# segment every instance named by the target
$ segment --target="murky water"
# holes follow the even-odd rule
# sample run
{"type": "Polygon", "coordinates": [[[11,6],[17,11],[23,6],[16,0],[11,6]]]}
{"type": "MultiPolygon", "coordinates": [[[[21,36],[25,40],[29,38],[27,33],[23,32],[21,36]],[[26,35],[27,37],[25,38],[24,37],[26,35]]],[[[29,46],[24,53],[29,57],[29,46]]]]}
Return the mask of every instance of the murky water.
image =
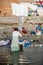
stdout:
{"type": "Polygon", "coordinates": [[[43,47],[26,47],[28,48],[24,48],[24,50],[21,54],[21,58],[24,60],[20,63],[24,63],[24,65],[26,64],[27,65],[27,64],[32,65],[34,65],[37,64],[35,65],[39,64],[43,64],[43,47]]]}
{"type": "MultiPolygon", "coordinates": [[[[22,52],[21,51],[19,56],[19,65],[43,65],[43,47],[40,47],[40,46],[38,47],[36,46],[36,47],[26,47],[26,48],[23,48],[23,51],[22,52]]],[[[3,56],[3,59],[5,55],[8,58],[8,57],[11,58],[9,57],[10,51],[9,50],[8,47],[3,47],[4,49],[3,50],[7,50],[7,51],[4,51],[4,53],[3,52],[4,56],[3,56]],[[7,51],[9,51],[9,53],[8,56],[7,55],[8,52],[7,51]]],[[[8,65],[3,63],[1,64],[0,62],[0,65],[8,65]]],[[[0,53],[0,54],[2,54],[0,53]]],[[[2,49],[2,48],[1,49],[2,49]]],[[[1,52],[1,51],[0,52],[1,52]]],[[[1,58],[0,58],[1,59],[1,58]]],[[[5,61],[4,61],[5,62],[5,61]]],[[[11,64],[10,65],[11,65],[11,64]]]]}

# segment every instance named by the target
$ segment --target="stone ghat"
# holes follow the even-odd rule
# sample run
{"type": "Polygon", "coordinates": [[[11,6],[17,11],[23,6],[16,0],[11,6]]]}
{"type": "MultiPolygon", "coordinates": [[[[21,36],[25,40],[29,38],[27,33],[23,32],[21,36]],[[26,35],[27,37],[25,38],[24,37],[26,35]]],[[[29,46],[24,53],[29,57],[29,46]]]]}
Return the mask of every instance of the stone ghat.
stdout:
{"type": "Polygon", "coordinates": [[[11,56],[10,48],[8,47],[3,46],[1,47],[0,48],[0,63],[11,63],[11,59],[12,61],[11,56]]]}

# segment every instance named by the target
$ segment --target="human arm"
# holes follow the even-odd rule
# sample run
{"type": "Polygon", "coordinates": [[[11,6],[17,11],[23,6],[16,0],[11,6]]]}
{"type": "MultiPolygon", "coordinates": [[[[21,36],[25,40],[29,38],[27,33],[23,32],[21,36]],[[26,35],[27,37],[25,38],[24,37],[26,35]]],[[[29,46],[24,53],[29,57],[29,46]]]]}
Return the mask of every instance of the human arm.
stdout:
{"type": "Polygon", "coordinates": [[[21,38],[22,36],[22,34],[20,32],[18,33],[21,38]]]}

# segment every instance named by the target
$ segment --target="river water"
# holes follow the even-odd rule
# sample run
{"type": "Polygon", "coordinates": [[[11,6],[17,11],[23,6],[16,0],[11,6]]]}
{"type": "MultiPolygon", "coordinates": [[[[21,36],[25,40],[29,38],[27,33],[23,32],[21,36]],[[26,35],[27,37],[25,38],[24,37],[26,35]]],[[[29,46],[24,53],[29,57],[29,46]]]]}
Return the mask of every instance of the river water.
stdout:
{"type": "MultiPolygon", "coordinates": [[[[23,47],[23,51],[20,51],[20,55],[19,55],[19,65],[43,65],[43,46],[30,46],[30,47],[28,46],[28,47],[23,47]]],[[[7,65],[8,62],[6,64],[4,59],[6,59],[7,58],[7,60],[6,60],[7,61],[7,60],[10,60],[11,57],[10,51],[8,47],[4,47],[4,46],[3,47],[0,47],[0,65],[7,65]],[[7,57],[5,58],[5,56],[7,57]],[[3,63],[1,64],[1,62],[3,63]],[[1,56],[3,56],[1,57],[1,56]],[[1,61],[1,60],[3,60],[1,61]],[[2,53],[1,52],[2,52],[2,53]],[[2,58],[2,59],[1,58],[2,58]],[[3,62],[2,61],[3,61],[3,62]]],[[[11,65],[11,62],[10,65],[11,65]]]]}

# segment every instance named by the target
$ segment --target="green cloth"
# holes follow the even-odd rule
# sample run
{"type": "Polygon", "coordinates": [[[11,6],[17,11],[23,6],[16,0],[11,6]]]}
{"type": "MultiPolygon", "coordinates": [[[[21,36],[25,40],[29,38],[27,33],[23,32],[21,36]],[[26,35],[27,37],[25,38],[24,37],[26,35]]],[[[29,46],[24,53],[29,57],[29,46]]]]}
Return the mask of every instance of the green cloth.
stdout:
{"type": "Polygon", "coordinates": [[[19,63],[19,51],[16,51],[12,52],[12,60],[13,64],[17,64],[16,65],[19,63]]]}
{"type": "Polygon", "coordinates": [[[19,40],[18,37],[14,36],[12,39],[11,47],[11,51],[16,51],[20,50],[19,44],[19,40]]]}
{"type": "Polygon", "coordinates": [[[41,35],[36,35],[36,38],[39,39],[40,39],[41,35]]]}

